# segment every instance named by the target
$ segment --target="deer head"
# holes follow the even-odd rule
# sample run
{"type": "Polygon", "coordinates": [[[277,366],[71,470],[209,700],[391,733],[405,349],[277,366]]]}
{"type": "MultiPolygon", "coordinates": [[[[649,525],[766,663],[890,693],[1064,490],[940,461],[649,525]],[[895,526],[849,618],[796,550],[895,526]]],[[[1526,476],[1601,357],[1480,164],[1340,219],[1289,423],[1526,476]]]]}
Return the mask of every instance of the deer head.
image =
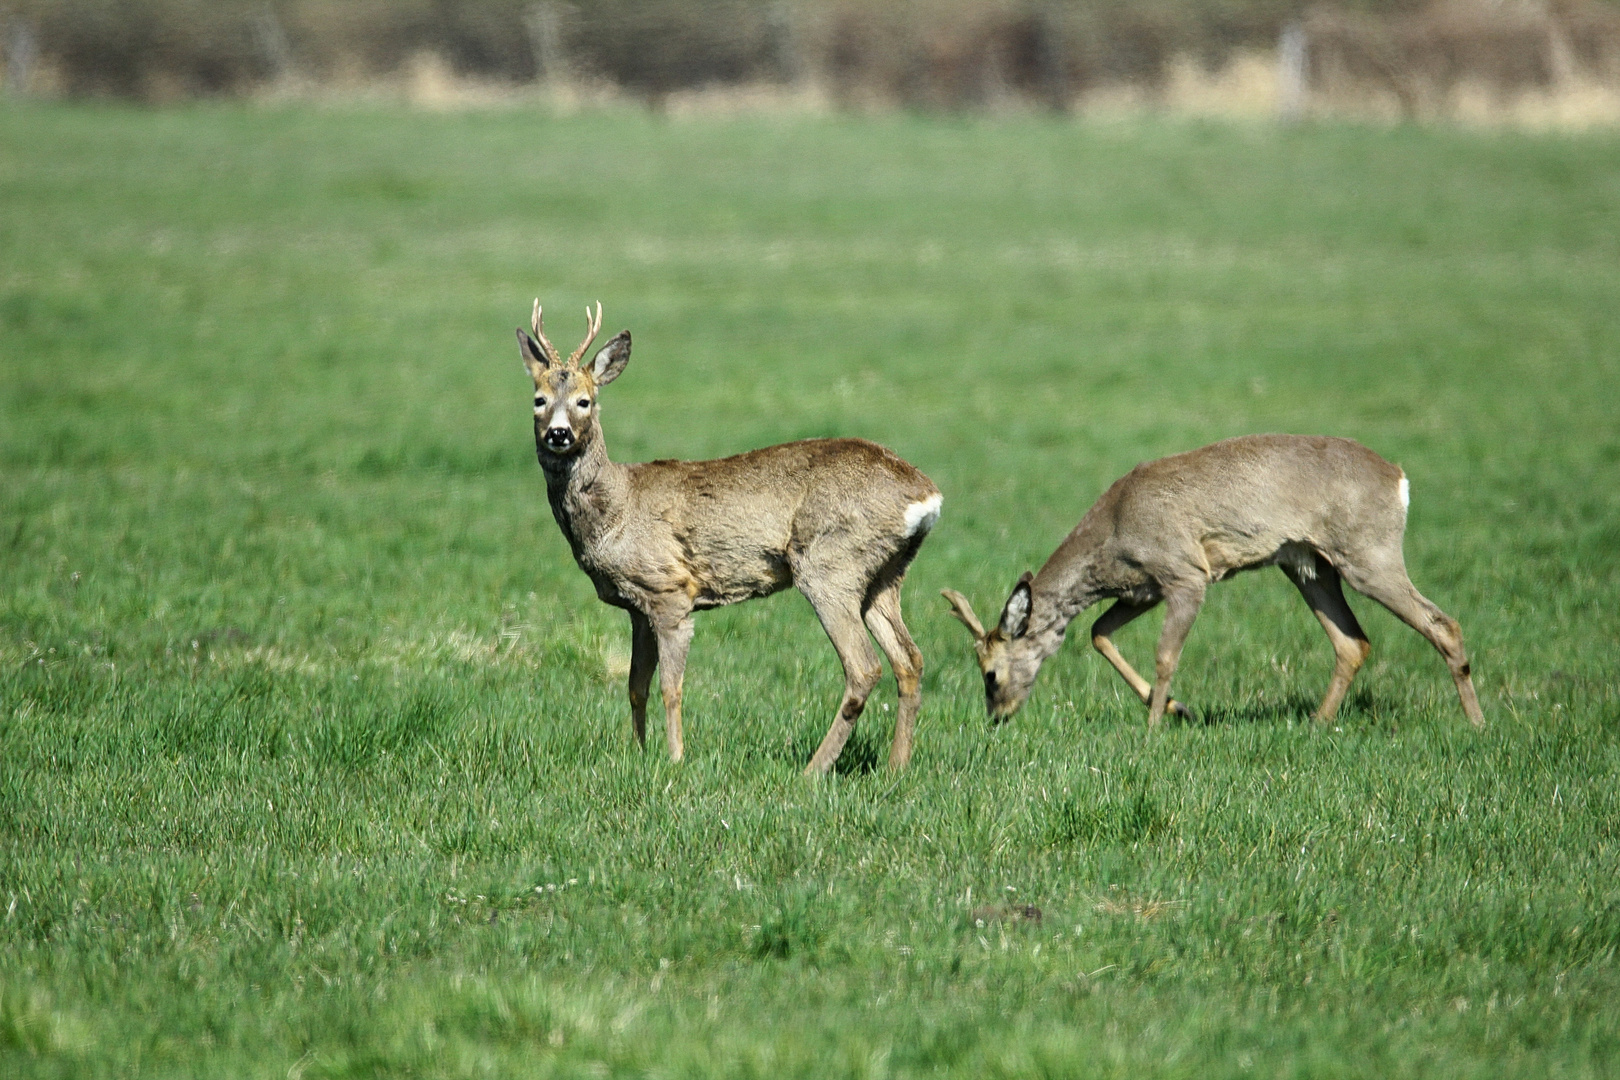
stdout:
{"type": "Polygon", "coordinates": [[[517,332],[522,359],[535,384],[534,419],[537,447],[559,458],[572,455],[588,444],[595,433],[598,415],[597,392],[621,374],[631,354],[630,332],[622,330],[603,347],[587,365],[579,363],[601,328],[601,303],[597,303],[594,314],[587,308],[587,337],[565,362],[543,332],[541,303],[536,299],[531,320],[532,334],[520,328],[517,332]]]}
{"type": "Polygon", "coordinates": [[[964,595],[948,588],[941,593],[950,602],[952,613],[973,634],[975,651],[984,681],[986,705],[992,724],[999,724],[1012,716],[1027,699],[1042,663],[1049,653],[1038,636],[1029,632],[1033,598],[1031,589],[1032,575],[1026,572],[1020,579],[1006,603],[996,627],[987,633],[964,595]]]}

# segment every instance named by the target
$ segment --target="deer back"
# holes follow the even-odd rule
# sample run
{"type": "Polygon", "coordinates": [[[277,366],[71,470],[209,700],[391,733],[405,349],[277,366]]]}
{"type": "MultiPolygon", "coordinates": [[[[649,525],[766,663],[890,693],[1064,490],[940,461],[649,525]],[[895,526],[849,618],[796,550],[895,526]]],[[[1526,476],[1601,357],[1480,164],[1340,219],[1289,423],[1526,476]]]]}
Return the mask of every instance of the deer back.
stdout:
{"type": "Polygon", "coordinates": [[[1147,580],[1197,569],[1212,579],[1275,559],[1286,544],[1316,548],[1332,560],[1335,554],[1399,540],[1405,521],[1405,478],[1400,469],[1360,444],[1344,438],[1260,434],[1235,438],[1139,465],[1110,488],[1047,562],[1051,567],[1083,559],[1100,570],[1112,565],[1115,576],[1147,580]]]}
{"type": "Polygon", "coordinates": [[[700,606],[712,606],[784,588],[794,580],[795,564],[811,557],[829,565],[846,564],[852,573],[870,573],[873,558],[886,558],[931,525],[940,503],[937,489],[921,472],[880,446],[857,439],[821,439],[782,444],[726,458],[703,461],[656,461],[630,466],[630,509],[613,543],[643,569],[654,563],[692,593],[700,606]]]}

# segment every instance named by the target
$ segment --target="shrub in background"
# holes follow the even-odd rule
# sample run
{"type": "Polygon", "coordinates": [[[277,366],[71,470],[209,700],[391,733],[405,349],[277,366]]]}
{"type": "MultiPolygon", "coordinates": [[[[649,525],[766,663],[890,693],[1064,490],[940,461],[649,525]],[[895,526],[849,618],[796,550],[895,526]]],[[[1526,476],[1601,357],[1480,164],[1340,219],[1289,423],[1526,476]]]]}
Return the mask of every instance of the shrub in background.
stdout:
{"type": "Polygon", "coordinates": [[[869,102],[948,110],[971,109],[1010,99],[1067,109],[1085,91],[1107,83],[1161,87],[1174,57],[1188,55],[1217,70],[1237,48],[1270,47],[1289,21],[1308,27],[1313,85],[1391,90],[1409,113],[1468,79],[1509,90],[1552,85],[1578,71],[1620,79],[1620,11],[1611,3],[1569,0],[1538,8],[1467,0],[1422,4],[1412,0],[1346,0],[1330,8],[1295,0],[919,0],[901,5],[874,0],[145,0],[0,0],[0,18],[16,41],[19,27],[66,93],[144,99],[242,92],[292,73],[314,80],[387,75],[419,52],[435,53],[460,75],[521,85],[543,78],[590,78],[658,103],[671,92],[710,85],[813,80],[846,104],[869,102]]]}

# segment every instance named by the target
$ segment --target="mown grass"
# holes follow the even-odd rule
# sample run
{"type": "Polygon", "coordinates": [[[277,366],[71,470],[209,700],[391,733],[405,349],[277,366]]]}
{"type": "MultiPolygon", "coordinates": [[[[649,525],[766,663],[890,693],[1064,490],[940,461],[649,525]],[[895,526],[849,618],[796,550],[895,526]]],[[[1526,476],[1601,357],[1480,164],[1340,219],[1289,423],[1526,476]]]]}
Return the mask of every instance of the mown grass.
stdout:
{"type": "MultiPolygon", "coordinates": [[[[1620,752],[1615,657],[1620,539],[1620,142],[1433,131],[885,119],[710,120],[213,108],[153,112],[53,106],[0,111],[0,1071],[9,1075],[1604,1076],[1620,1061],[1620,752]],[[798,778],[836,703],[838,665],[807,606],[793,594],[704,616],[687,676],[687,763],[632,750],[622,685],[628,628],[573,565],[544,503],[512,332],[539,293],[561,344],[591,298],[636,335],[635,359],[604,399],[609,448],[621,459],[717,455],[803,435],[859,434],[890,444],[941,485],[946,510],[909,579],[908,618],[929,662],[917,756],[904,776],[882,771],[894,691],[882,688],[832,780],[798,778]],[[1376,648],[1335,728],[1305,722],[1331,667],[1319,629],[1280,574],[1249,574],[1211,591],[1176,686],[1211,722],[1150,732],[1116,676],[1076,640],[1052,662],[1016,722],[990,733],[965,639],[936,592],[950,584],[992,609],[1110,481],[1137,461],[1244,431],[1349,434],[1404,465],[1413,480],[1407,555],[1418,586],[1463,622],[1490,726],[1466,726],[1439,658],[1380,609],[1354,598],[1376,648]]],[[[1127,655],[1146,657],[1156,618],[1120,635],[1127,655]]]]}

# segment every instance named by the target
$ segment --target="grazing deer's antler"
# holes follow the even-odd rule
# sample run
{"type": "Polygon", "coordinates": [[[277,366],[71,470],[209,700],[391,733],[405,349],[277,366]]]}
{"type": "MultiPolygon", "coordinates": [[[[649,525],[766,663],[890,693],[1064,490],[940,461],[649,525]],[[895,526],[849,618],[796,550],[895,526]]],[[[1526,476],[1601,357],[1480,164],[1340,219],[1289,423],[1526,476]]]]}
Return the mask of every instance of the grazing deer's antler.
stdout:
{"type": "Polygon", "coordinates": [[[970,630],[976,641],[981,641],[988,635],[967,598],[959,592],[946,588],[942,593],[950,604],[952,614],[970,630]]]}
{"type": "Polygon", "coordinates": [[[593,318],[590,306],[586,307],[587,319],[587,337],[569,358],[568,366],[575,368],[600,331],[602,320],[602,308],[598,300],[593,318]]]}
{"type": "Polygon", "coordinates": [[[544,334],[542,326],[542,309],[540,301],[537,297],[534,302],[531,323],[533,334],[546,353],[548,362],[552,365],[560,364],[560,353],[544,334]]]}

